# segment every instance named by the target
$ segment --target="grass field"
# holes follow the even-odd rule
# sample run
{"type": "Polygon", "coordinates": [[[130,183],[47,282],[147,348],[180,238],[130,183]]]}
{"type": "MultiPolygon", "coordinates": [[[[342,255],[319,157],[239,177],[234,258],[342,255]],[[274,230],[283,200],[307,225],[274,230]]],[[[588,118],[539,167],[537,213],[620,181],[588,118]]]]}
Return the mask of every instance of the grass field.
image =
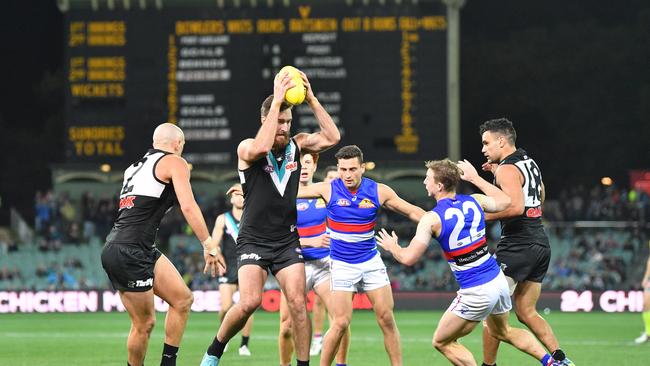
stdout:
{"type": "MultiPolygon", "coordinates": [[[[124,313],[57,314],[0,314],[0,366],[41,365],[126,365],[125,342],[129,326],[128,316],[124,313]]],[[[632,313],[615,314],[599,313],[552,313],[546,316],[566,352],[579,365],[600,365],[635,366],[650,365],[650,344],[636,347],[632,341],[641,331],[641,315],[632,313]]],[[[431,347],[431,338],[441,312],[400,311],[396,316],[401,335],[405,366],[444,365],[449,363],[431,347]]],[[[240,337],[234,338],[231,346],[224,356],[221,365],[228,366],[278,365],[277,344],[278,314],[259,312],[256,317],[250,346],[252,357],[240,357],[237,353],[240,337]]],[[[349,361],[351,366],[371,366],[388,365],[381,334],[370,311],[355,312],[352,324],[352,340],[349,361]]],[[[216,313],[195,313],[191,316],[178,359],[178,365],[198,365],[202,355],[216,332],[218,322],[216,313]]],[[[502,345],[498,360],[500,366],[518,365],[540,365],[537,361],[516,351],[510,345],[502,345]]],[[[158,323],[151,339],[147,360],[147,365],[159,365],[162,347],[164,314],[159,314],[158,323]]],[[[480,366],[481,358],[480,328],[462,341],[474,354],[480,366]]]]}

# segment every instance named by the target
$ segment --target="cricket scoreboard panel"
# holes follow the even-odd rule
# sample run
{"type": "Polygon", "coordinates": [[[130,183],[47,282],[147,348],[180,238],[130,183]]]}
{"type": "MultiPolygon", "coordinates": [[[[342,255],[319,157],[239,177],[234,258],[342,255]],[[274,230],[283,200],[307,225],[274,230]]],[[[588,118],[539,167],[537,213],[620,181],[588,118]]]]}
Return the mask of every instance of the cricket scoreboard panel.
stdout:
{"type": "MultiPolygon", "coordinates": [[[[66,13],[65,53],[66,89],[66,155],[69,163],[125,163],[144,153],[150,144],[153,127],[162,122],[175,123],[184,130],[186,138],[184,157],[195,165],[232,165],[236,160],[236,146],[242,139],[254,136],[259,126],[259,107],[263,99],[272,93],[274,75],[283,65],[293,65],[307,74],[317,97],[332,116],[344,135],[341,144],[358,144],[369,160],[426,160],[446,156],[446,21],[443,4],[436,2],[423,2],[398,5],[352,5],[334,0],[326,4],[269,6],[264,2],[257,2],[257,6],[219,7],[181,7],[157,9],[106,10],[72,9],[66,13]]],[[[293,133],[318,130],[318,124],[307,103],[293,107],[293,133]]]]}

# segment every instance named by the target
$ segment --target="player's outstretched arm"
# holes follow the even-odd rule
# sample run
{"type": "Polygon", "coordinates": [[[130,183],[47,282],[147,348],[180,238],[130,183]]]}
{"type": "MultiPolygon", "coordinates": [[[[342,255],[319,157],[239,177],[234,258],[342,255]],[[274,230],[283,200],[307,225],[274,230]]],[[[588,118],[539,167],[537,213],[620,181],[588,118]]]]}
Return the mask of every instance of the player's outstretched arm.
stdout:
{"type": "Polygon", "coordinates": [[[174,155],[166,155],[158,164],[157,173],[159,168],[161,173],[160,177],[164,179],[170,179],[173,184],[176,195],[183,215],[188,223],[203,246],[206,263],[204,271],[209,271],[215,277],[217,273],[223,274],[226,268],[225,261],[218,245],[210,235],[204,219],[199,207],[194,198],[190,183],[190,172],[186,161],[181,157],[174,155]]]}
{"type": "Polygon", "coordinates": [[[297,198],[323,198],[328,203],[331,195],[331,183],[320,182],[319,183],[311,184],[306,186],[300,185],[297,195],[297,198]]]}
{"type": "Polygon", "coordinates": [[[499,166],[495,173],[497,182],[501,188],[500,189],[479,176],[475,168],[466,159],[457,163],[462,172],[463,172],[460,178],[473,184],[488,196],[497,198],[502,192],[510,198],[510,202],[504,209],[497,211],[490,211],[486,210],[486,212],[494,212],[490,214],[486,214],[486,220],[494,220],[517,216],[522,214],[524,210],[524,200],[523,193],[521,189],[522,177],[517,168],[513,165],[505,165],[499,166]]]}
{"type": "Polygon", "coordinates": [[[311,134],[301,133],[295,136],[295,138],[302,151],[318,153],[328,149],[337,144],[340,140],[340,133],[338,128],[329,114],[314,95],[312,88],[306,75],[301,71],[299,71],[307,90],[305,100],[311,108],[319,124],[320,131],[311,134]]]}
{"type": "Polygon", "coordinates": [[[378,194],[381,205],[393,211],[403,215],[415,222],[419,222],[426,212],[419,207],[416,206],[409,203],[397,195],[393,189],[384,184],[378,184],[378,194]]]}
{"type": "Polygon", "coordinates": [[[489,213],[499,212],[505,210],[510,204],[510,198],[501,191],[499,190],[500,194],[494,197],[489,196],[481,194],[472,194],[472,196],[480,205],[484,212],[489,213]]]}
{"type": "Polygon", "coordinates": [[[435,228],[436,220],[439,226],[440,222],[436,215],[432,213],[428,213],[423,216],[418,225],[416,234],[407,247],[401,247],[398,243],[398,238],[394,231],[389,235],[387,231],[383,228],[377,234],[376,239],[379,246],[392,254],[395,259],[399,262],[410,266],[416,263],[418,259],[422,256],[428,246],[435,228]]]}

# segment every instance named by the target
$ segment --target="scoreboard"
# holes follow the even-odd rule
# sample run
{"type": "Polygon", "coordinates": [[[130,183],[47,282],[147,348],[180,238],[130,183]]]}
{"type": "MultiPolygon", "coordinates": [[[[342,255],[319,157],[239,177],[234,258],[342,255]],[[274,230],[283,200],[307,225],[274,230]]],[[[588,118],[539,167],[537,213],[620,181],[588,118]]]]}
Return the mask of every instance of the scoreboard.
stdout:
{"type": "MultiPolygon", "coordinates": [[[[425,1],[364,5],[346,1],[331,1],[306,5],[292,2],[238,2],[239,6],[181,6],[158,9],[116,9],[110,10],[70,9],[66,14],[65,31],[66,113],[66,160],[70,163],[126,163],[143,154],[150,145],[153,129],[161,122],[175,123],[184,130],[186,141],[184,157],[195,165],[233,165],[236,161],[236,147],[242,139],[254,136],[260,125],[260,104],[272,92],[274,74],[285,65],[293,65],[306,73],[320,102],[332,116],[342,133],[342,144],[358,144],[368,160],[397,161],[420,161],[447,156],[446,100],[446,22],[444,5],[439,2],[425,1]]],[[[293,108],[292,133],[317,131],[318,122],[306,103],[293,108]]]]}

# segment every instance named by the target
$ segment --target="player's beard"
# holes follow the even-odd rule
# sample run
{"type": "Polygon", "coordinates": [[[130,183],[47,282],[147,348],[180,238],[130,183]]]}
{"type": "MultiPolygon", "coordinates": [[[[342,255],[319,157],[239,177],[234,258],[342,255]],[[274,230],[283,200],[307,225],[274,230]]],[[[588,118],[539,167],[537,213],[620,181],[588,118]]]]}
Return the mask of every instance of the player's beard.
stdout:
{"type": "Polygon", "coordinates": [[[276,135],[274,142],[273,149],[275,150],[284,148],[288,144],[290,139],[289,134],[289,132],[287,132],[282,135],[284,137],[279,142],[278,139],[279,135],[276,135]]]}

